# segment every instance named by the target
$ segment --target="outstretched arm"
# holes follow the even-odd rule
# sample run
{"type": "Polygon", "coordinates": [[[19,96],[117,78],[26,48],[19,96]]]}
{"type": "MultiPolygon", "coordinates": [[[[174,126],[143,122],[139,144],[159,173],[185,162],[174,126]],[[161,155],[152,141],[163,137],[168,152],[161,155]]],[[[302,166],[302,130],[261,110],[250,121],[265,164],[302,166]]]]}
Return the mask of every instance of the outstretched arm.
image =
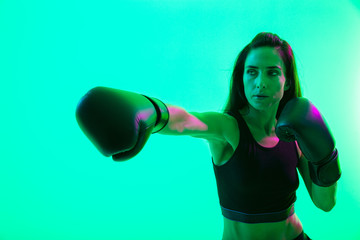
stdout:
{"type": "Polygon", "coordinates": [[[169,112],[169,119],[168,124],[158,133],[166,135],[185,135],[208,140],[213,140],[228,141],[228,137],[232,127],[233,123],[232,119],[227,115],[222,113],[214,112],[206,112],[202,113],[192,112],[187,112],[184,108],[177,106],[166,104],[169,112]]]}
{"type": "Polygon", "coordinates": [[[171,105],[167,105],[157,99],[136,93],[105,87],[96,87],[87,92],[81,99],[76,109],[76,119],[80,127],[84,133],[100,152],[105,156],[110,156],[117,161],[127,160],[137,155],[143,147],[152,133],[157,133],[175,135],[186,135],[211,140],[215,139],[225,141],[230,132],[229,124],[230,118],[224,114],[215,112],[203,113],[189,113],[182,108],[171,105]]]}

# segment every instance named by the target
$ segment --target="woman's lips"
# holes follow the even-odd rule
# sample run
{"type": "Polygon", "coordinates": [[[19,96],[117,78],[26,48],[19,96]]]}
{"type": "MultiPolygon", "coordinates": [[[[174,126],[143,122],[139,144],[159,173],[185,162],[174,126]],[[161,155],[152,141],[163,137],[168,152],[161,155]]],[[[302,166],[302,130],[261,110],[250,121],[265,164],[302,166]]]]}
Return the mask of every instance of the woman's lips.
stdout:
{"type": "Polygon", "coordinates": [[[269,96],[261,95],[254,95],[254,98],[257,99],[264,99],[268,97],[269,96]]]}

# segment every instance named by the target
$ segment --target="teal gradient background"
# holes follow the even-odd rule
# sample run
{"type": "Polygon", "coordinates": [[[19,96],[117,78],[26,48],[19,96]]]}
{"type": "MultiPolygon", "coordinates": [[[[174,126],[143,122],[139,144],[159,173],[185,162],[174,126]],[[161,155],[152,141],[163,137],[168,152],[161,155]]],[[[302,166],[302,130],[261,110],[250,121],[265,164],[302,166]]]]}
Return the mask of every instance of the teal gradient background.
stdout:
{"type": "Polygon", "coordinates": [[[0,180],[0,240],[75,240],[201,239],[216,240],[221,238],[223,226],[209,149],[205,141],[188,137],[153,135],[141,153],[130,161],[118,163],[102,156],[79,129],[75,119],[75,108],[82,95],[95,86],[107,86],[145,94],[182,107],[190,111],[221,111],[227,97],[231,71],[237,54],[258,32],[267,31],[276,33],[290,43],[295,53],[303,92],[322,112],[331,128],[337,142],[343,174],[338,184],[338,198],[336,207],[328,214],[314,207],[302,181],[297,194],[296,211],[302,222],[306,233],[314,239],[360,239],[359,217],[360,211],[360,158],[358,137],[360,133],[360,69],[359,65],[360,47],[360,1],[294,0],[269,1],[215,0],[132,0],[75,1],[63,0],[42,1],[0,0],[0,76],[1,84],[0,105],[1,109],[0,180]]]}

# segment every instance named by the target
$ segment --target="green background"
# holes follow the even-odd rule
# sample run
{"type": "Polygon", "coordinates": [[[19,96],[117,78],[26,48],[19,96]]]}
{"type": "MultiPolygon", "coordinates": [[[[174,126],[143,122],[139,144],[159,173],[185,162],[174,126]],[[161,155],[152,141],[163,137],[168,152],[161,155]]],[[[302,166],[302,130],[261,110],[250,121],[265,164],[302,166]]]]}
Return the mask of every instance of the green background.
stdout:
{"type": "Polygon", "coordinates": [[[331,128],[337,142],[343,174],[338,186],[337,206],[328,214],[314,207],[301,181],[296,209],[306,231],[313,239],[359,239],[360,189],[359,184],[360,158],[358,137],[360,133],[360,69],[359,65],[360,47],[360,1],[296,0],[271,1],[199,0],[105,0],[101,1],[67,0],[40,1],[0,0],[0,7],[0,126],[1,130],[0,159],[0,240],[60,240],[211,239],[220,239],[223,227],[209,149],[205,141],[188,137],[153,135],[141,153],[130,161],[118,163],[102,156],[79,129],[75,119],[75,108],[81,96],[94,86],[107,86],[145,94],[182,107],[190,111],[221,111],[227,97],[232,66],[238,53],[259,31],[275,32],[290,43],[295,53],[303,92],[322,112],[331,128]]]}

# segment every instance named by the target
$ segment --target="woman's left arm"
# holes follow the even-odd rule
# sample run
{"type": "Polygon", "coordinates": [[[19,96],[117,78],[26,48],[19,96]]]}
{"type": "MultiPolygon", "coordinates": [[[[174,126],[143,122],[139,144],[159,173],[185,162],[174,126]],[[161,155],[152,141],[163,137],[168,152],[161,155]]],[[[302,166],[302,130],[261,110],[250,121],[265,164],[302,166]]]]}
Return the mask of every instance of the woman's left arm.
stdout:
{"type": "Polygon", "coordinates": [[[332,210],[336,203],[337,182],[336,181],[333,185],[326,187],[319,186],[315,184],[314,184],[310,177],[310,175],[308,161],[304,155],[302,154],[300,149],[298,147],[298,149],[300,156],[299,162],[297,167],[302,177],[308,192],[315,206],[322,210],[326,212],[328,212],[332,210]]]}
{"type": "Polygon", "coordinates": [[[323,117],[317,108],[306,98],[294,98],[287,102],[278,119],[276,127],[276,133],[279,138],[284,141],[296,141],[298,145],[300,160],[298,164],[298,168],[303,178],[312,200],[316,206],[325,211],[329,211],[334,207],[336,198],[336,192],[337,182],[341,175],[341,170],[338,155],[338,151],[335,146],[335,141],[323,117]]]}

